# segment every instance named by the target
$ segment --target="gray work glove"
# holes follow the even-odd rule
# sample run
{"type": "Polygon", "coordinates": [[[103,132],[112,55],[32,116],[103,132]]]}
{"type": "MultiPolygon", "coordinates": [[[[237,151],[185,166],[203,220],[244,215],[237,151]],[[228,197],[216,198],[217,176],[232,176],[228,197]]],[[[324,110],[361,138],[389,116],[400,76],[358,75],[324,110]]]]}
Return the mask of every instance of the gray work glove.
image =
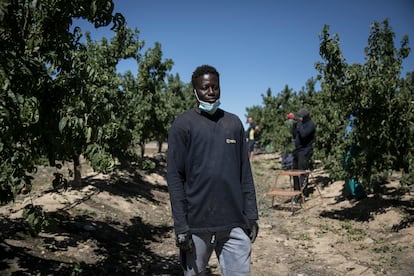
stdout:
{"type": "Polygon", "coordinates": [[[188,232],[177,234],[176,239],[176,246],[180,248],[180,250],[185,251],[189,251],[191,252],[193,248],[193,242],[191,233],[188,230],[188,232]]]}
{"type": "Polygon", "coordinates": [[[254,243],[258,234],[259,230],[259,228],[258,224],[256,220],[249,220],[250,227],[250,231],[249,236],[252,244],[253,243],[254,243]]]}

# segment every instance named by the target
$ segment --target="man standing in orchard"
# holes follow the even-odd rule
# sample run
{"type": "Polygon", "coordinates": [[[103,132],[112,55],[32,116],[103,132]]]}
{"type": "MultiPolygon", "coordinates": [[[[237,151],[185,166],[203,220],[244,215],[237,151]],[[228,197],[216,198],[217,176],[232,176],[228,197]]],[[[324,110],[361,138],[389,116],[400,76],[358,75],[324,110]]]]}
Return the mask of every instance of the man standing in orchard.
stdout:
{"type": "Polygon", "coordinates": [[[247,140],[247,144],[249,156],[250,161],[251,160],[253,160],[255,147],[257,136],[260,129],[259,128],[252,116],[249,116],[247,120],[248,124],[249,122],[249,127],[247,131],[246,132],[247,140]]]}
{"type": "MultiPolygon", "coordinates": [[[[293,168],[301,170],[310,170],[310,161],[313,154],[313,144],[315,140],[316,127],[314,123],[311,118],[310,114],[307,109],[301,108],[297,113],[297,124],[294,131],[295,142],[295,146],[293,168]]],[[[301,175],[300,177],[294,176],[294,189],[299,190],[304,186],[305,175],[301,175]]],[[[304,193],[306,197],[308,195],[308,191],[305,186],[304,193]]]]}
{"type": "Polygon", "coordinates": [[[247,152],[246,142],[243,124],[237,116],[218,108],[220,104],[220,91],[219,74],[213,66],[203,65],[196,68],[192,75],[192,82],[193,90],[198,106],[183,113],[176,118],[169,131],[167,161],[167,179],[176,236],[176,243],[180,250],[181,262],[185,275],[204,275],[210,258],[214,249],[223,275],[250,275],[250,260],[252,244],[255,240],[258,232],[258,215],[255,188],[250,163],[247,152]]]}

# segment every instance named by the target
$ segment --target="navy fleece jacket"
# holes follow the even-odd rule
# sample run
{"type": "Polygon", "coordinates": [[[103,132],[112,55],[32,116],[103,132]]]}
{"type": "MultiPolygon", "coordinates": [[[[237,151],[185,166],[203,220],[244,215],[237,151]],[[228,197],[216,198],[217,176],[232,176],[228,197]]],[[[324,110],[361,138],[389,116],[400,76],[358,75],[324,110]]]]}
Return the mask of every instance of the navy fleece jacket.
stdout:
{"type": "Polygon", "coordinates": [[[243,125],[237,116],[219,109],[212,116],[195,108],[178,116],[173,123],[169,131],[167,161],[167,180],[174,222],[174,229],[177,234],[190,231],[194,233],[201,232],[212,232],[228,230],[236,227],[249,228],[248,220],[257,220],[258,216],[255,189],[250,164],[247,153],[246,143],[243,125]]]}

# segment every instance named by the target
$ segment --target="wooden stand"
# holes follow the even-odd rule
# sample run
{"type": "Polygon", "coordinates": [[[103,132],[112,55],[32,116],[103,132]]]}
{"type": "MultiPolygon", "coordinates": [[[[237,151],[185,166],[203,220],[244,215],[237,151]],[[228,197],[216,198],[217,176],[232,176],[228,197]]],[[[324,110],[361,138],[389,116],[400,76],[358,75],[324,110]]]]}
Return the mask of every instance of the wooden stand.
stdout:
{"type": "Polygon", "coordinates": [[[310,171],[304,170],[287,170],[279,173],[275,178],[275,185],[274,189],[266,194],[268,196],[272,197],[272,207],[274,204],[274,197],[278,196],[283,197],[289,197],[291,198],[291,202],[292,214],[294,213],[294,200],[296,196],[300,195],[301,197],[301,207],[305,206],[305,198],[303,193],[303,189],[304,189],[306,185],[302,185],[302,182],[301,185],[302,187],[298,190],[294,190],[293,176],[294,177],[299,177],[303,175],[307,178],[309,177],[310,171]],[[279,188],[279,184],[278,181],[280,176],[289,176],[290,180],[290,189],[285,189],[279,188]]]}

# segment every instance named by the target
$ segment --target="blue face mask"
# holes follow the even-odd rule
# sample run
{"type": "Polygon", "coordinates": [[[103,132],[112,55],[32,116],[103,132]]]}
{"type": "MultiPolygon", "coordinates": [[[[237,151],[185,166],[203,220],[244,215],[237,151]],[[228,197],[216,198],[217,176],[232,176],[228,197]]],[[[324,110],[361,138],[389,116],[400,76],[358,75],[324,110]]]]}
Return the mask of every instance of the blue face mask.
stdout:
{"type": "Polygon", "coordinates": [[[202,101],[198,98],[198,96],[196,92],[196,90],[194,90],[195,95],[196,97],[199,102],[199,106],[200,110],[204,111],[210,114],[210,115],[214,114],[220,105],[221,104],[219,99],[217,99],[214,103],[210,103],[202,101]]]}
{"type": "Polygon", "coordinates": [[[212,103],[202,102],[204,101],[199,101],[199,108],[204,111],[210,114],[210,115],[214,114],[220,105],[220,101],[221,100],[217,99],[216,102],[212,103]]]}

